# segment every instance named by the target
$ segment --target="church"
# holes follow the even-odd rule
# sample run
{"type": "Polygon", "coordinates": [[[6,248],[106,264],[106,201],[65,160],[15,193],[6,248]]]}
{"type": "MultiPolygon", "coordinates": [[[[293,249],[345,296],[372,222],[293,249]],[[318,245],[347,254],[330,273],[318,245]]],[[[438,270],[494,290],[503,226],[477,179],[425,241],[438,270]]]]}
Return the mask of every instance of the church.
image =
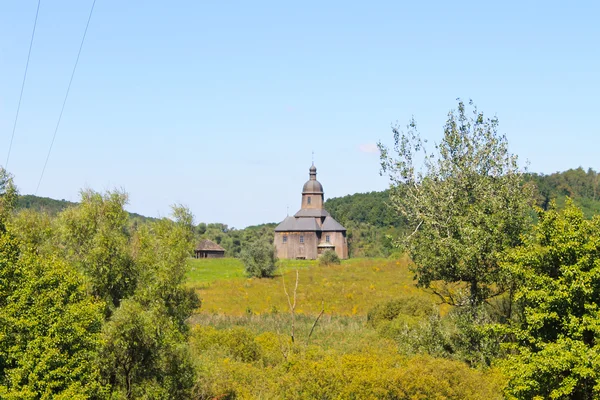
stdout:
{"type": "Polygon", "coordinates": [[[287,216],[275,229],[275,235],[274,242],[278,258],[293,259],[315,259],[328,250],[335,251],[341,259],[348,259],[348,248],[345,228],[330,216],[328,212],[323,208],[324,200],[323,186],[316,178],[317,170],[313,163],[309,170],[309,180],[303,185],[301,208],[294,216],[287,216]]]}

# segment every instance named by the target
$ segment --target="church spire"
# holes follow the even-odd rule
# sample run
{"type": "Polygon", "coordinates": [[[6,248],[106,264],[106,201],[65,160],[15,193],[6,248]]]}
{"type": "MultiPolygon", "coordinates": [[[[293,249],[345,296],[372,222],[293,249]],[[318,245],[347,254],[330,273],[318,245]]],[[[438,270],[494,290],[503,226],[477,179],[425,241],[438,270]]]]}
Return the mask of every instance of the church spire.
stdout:
{"type": "Polygon", "coordinates": [[[316,181],[316,177],[317,171],[316,167],[314,165],[314,161],[313,163],[309,170],[309,174],[310,180],[315,181],[316,181]]]}

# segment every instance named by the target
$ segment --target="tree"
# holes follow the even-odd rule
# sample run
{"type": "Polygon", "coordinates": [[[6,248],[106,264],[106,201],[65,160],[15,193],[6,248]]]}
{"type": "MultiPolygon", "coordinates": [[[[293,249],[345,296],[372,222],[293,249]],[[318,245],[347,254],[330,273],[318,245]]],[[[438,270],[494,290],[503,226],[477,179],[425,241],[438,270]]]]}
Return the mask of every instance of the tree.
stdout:
{"type": "Polygon", "coordinates": [[[129,399],[138,398],[184,399],[190,397],[194,380],[193,369],[185,344],[185,338],[160,309],[145,307],[133,300],[127,299],[119,307],[104,327],[103,338],[105,344],[100,353],[103,377],[117,395],[129,399]]]}
{"type": "Polygon", "coordinates": [[[246,247],[241,254],[241,258],[244,265],[247,276],[261,278],[274,276],[277,260],[275,246],[262,240],[257,240],[246,247]]]}
{"type": "Polygon", "coordinates": [[[0,167],[0,233],[6,230],[5,224],[10,213],[15,207],[17,200],[18,192],[14,184],[12,175],[7,172],[3,167],[0,167]]]}
{"type": "Polygon", "coordinates": [[[85,279],[75,269],[55,257],[41,258],[33,254],[21,253],[14,238],[7,232],[0,235],[0,398],[15,399],[27,398],[82,399],[99,396],[103,389],[99,381],[99,372],[96,366],[96,355],[100,345],[100,330],[102,325],[104,304],[88,295],[85,285],[85,279]]]}
{"type": "MultiPolygon", "coordinates": [[[[527,227],[532,194],[531,186],[523,185],[522,172],[517,165],[517,157],[509,152],[506,136],[497,133],[498,118],[485,118],[470,101],[471,113],[460,99],[457,110],[449,111],[442,141],[434,146],[435,152],[427,152],[427,141],[420,138],[414,119],[410,121],[405,134],[396,125],[392,128],[397,159],[391,155],[392,151],[380,143],[382,173],[388,173],[391,182],[390,205],[406,219],[410,227],[409,233],[397,243],[405,247],[415,264],[414,269],[420,285],[427,287],[434,281],[455,282],[467,282],[469,292],[468,305],[475,306],[504,290],[502,271],[499,265],[499,256],[505,249],[521,244],[520,236],[527,227]],[[415,165],[422,159],[422,169],[415,165]]],[[[447,302],[462,303],[443,295],[447,302]]]]}
{"type": "MultiPolygon", "coordinates": [[[[126,193],[119,191],[108,192],[104,194],[84,189],[81,193],[81,201],[78,206],[68,208],[59,215],[59,231],[61,235],[61,246],[64,250],[66,259],[77,266],[90,280],[92,293],[105,301],[109,310],[117,307],[122,299],[132,295],[137,285],[137,281],[140,271],[136,271],[136,266],[129,250],[130,233],[127,229],[128,215],[124,208],[128,198],[126,193]]],[[[111,313],[107,309],[107,315],[111,313]]]]}
{"type": "Polygon", "coordinates": [[[596,216],[591,220],[585,220],[581,211],[569,200],[564,211],[560,212],[553,208],[546,212],[539,210],[539,222],[536,226],[534,234],[527,238],[523,245],[509,253],[506,267],[520,282],[516,297],[523,310],[517,324],[504,330],[515,338],[514,352],[504,364],[509,379],[508,392],[518,398],[591,399],[600,397],[600,316],[600,217],[596,216]]]}

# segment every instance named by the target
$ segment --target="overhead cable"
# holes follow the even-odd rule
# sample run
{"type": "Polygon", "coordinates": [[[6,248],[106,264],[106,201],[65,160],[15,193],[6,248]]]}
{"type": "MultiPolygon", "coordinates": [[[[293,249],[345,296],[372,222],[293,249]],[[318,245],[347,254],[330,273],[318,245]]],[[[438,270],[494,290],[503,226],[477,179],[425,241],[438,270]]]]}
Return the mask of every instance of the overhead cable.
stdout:
{"type": "Polygon", "coordinates": [[[91,8],[83,35],[76,59],[69,82],[65,96],[54,132],[53,136],[43,168],[40,177],[39,181],[36,188],[35,195],[38,191],[44,175],[48,162],[56,137],[60,124],[65,107],[73,80],[79,60],[86,36],[90,22],[93,13],[96,0],[93,0],[92,6],[91,8]]]}
{"type": "Polygon", "coordinates": [[[3,168],[7,169],[10,158],[12,147],[16,129],[22,99],[26,80],[29,63],[36,29],[37,23],[41,0],[38,0],[38,3],[34,20],[33,29],[30,41],[27,59],[25,70],[22,82],[20,94],[17,109],[12,131],[6,162],[3,168]]]}

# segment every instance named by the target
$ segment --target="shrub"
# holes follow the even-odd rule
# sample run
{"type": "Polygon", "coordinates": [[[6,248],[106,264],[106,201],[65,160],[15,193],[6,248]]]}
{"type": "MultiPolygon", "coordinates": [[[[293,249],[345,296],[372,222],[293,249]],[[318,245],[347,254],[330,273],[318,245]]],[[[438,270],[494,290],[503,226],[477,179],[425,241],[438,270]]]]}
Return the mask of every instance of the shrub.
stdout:
{"type": "Polygon", "coordinates": [[[276,252],[274,245],[261,241],[257,241],[247,246],[241,253],[241,257],[245,270],[247,276],[260,278],[269,277],[273,277],[276,269],[276,265],[277,261],[276,252]]]}
{"type": "MultiPolygon", "coordinates": [[[[285,352],[283,344],[287,339],[273,333],[264,333],[254,338],[254,342],[260,349],[256,358],[231,357],[230,348],[225,352],[212,351],[224,347],[220,340],[229,336],[227,329],[217,333],[221,338],[211,337],[200,352],[196,347],[198,378],[196,385],[197,399],[225,398],[306,399],[310,398],[327,399],[371,399],[375,398],[396,399],[501,399],[504,379],[495,369],[472,369],[462,362],[435,358],[428,356],[407,357],[396,353],[393,347],[386,345],[382,347],[367,345],[359,351],[342,352],[317,346],[285,352]]],[[[197,329],[191,338],[200,338],[204,335],[197,329]]],[[[244,333],[244,342],[252,337],[244,333]]],[[[205,334],[211,335],[210,330],[215,328],[208,328],[205,334]]]]}
{"type": "Polygon", "coordinates": [[[320,256],[319,261],[319,265],[324,266],[335,265],[339,265],[341,262],[339,257],[335,252],[331,250],[327,250],[320,256]]]}
{"type": "Polygon", "coordinates": [[[370,310],[367,315],[367,323],[373,327],[377,327],[382,321],[391,321],[401,317],[409,317],[402,320],[412,320],[410,319],[420,320],[424,317],[435,313],[436,311],[433,303],[423,300],[425,299],[414,297],[403,297],[405,298],[396,299],[377,305],[370,310]]]}

